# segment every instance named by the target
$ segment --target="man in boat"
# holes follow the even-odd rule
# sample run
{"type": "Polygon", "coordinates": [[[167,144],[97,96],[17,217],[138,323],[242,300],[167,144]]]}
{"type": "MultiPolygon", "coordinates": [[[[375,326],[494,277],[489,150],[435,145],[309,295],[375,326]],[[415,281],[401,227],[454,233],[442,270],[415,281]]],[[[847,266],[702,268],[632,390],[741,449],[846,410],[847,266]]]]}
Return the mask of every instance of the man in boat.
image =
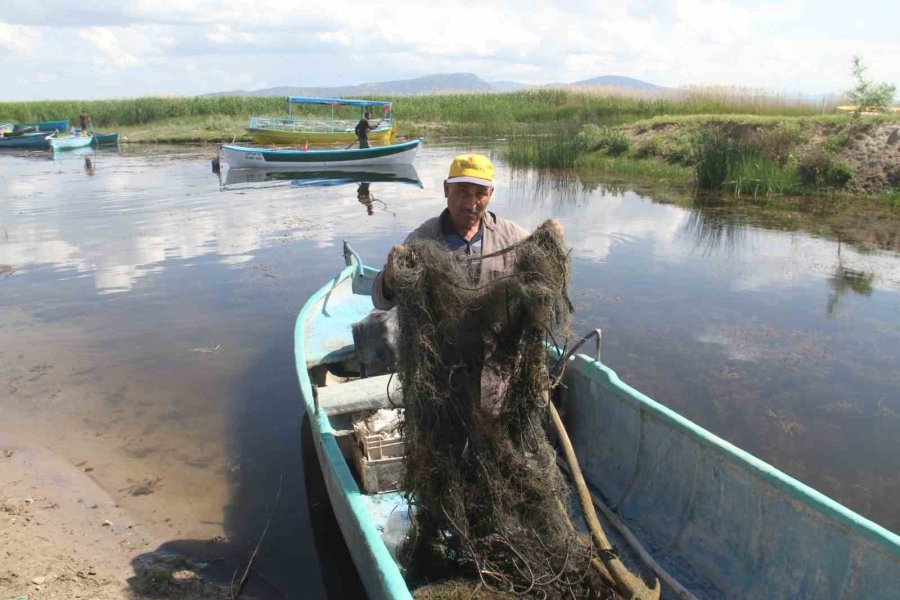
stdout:
{"type": "Polygon", "coordinates": [[[368,148],[370,147],[368,139],[368,132],[374,129],[369,122],[370,116],[370,112],[366,111],[362,119],[360,120],[355,129],[355,133],[358,139],[359,144],[359,148],[368,148]]]}
{"type": "MultiPolygon", "coordinates": [[[[494,192],[493,182],[494,172],[493,165],[487,157],[475,154],[458,155],[451,164],[448,178],[443,183],[447,207],[441,214],[426,221],[406,237],[406,242],[417,240],[435,240],[444,244],[449,251],[462,257],[493,254],[526,238],[530,234],[523,227],[486,210],[494,192]]],[[[481,261],[472,261],[469,274],[473,284],[484,285],[513,267],[514,255],[509,253],[498,256],[492,256],[481,261]]],[[[382,310],[388,310],[396,304],[393,295],[393,259],[399,247],[394,245],[389,252],[387,263],[373,283],[372,297],[375,307],[382,310]]]]}
{"type": "MultiPolygon", "coordinates": [[[[444,190],[447,206],[439,216],[429,219],[407,236],[405,243],[416,240],[435,240],[445,245],[447,250],[462,258],[485,255],[487,259],[470,261],[468,275],[473,285],[482,286],[511,271],[514,267],[515,253],[490,256],[515,244],[531,235],[523,227],[486,210],[494,192],[493,181],[495,169],[487,157],[475,154],[458,155],[451,164],[448,178],[444,182],[444,190]]],[[[389,253],[387,263],[374,281],[372,291],[373,304],[378,310],[389,310],[396,305],[392,287],[394,283],[394,255],[401,246],[393,246],[389,253]]],[[[495,407],[504,390],[503,375],[486,368],[481,375],[481,392],[482,406],[495,407]]],[[[554,220],[554,224],[562,234],[562,225],[554,220]]]]}
{"type": "Polygon", "coordinates": [[[88,113],[86,111],[82,111],[80,118],[80,125],[81,135],[87,135],[90,130],[91,132],[93,128],[91,120],[88,113]]]}

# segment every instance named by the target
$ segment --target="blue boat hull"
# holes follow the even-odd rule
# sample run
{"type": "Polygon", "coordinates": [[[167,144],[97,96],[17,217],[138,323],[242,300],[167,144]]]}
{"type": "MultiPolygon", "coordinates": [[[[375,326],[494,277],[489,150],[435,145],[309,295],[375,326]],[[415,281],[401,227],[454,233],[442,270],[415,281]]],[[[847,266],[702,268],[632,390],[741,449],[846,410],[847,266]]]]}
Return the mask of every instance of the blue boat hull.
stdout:
{"type": "Polygon", "coordinates": [[[20,126],[27,126],[36,127],[38,131],[54,132],[55,131],[66,131],[69,126],[69,120],[59,120],[57,121],[36,122],[30,123],[21,123],[20,126]]]}
{"type": "MultiPolygon", "coordinates": [[[[701,600],[811,599],[900,600],[900,537],[870,521],[709,432],[623,383],[611,369],[591,357],[580,355],[572,358],[566,367],[561,407],[567,428],[586,479],[599,504],[614,508],[600,515],[608,530],[616,530],[620,522],[656,561],[665,599],[680,598],[679,587],[701,600]]],[[[351,554],[370,598],[409,599],[410,592],[380,533],[385,523],[370,499],[360,491],[336,438],[341,433],[318,403],[324,392],[313,393],[311,372],[352,358],[354,349],[350,325],[371,310],[371,285],[376,271],[362,265],[354,254],[347,252],[347,267],[309,299],[299,314],[295,329],[295,356],[301,392],[310,417],[315,444],[334,511],[351,554]]],[[[635,555],[622,541],[625,533],[610,535],[625,561],[637,566],[635,555]]]]}
{"type": "Polygon", "coordinates": [[[0,137],[0,148],[32,148],[37,149],[50,147],[48,139],[50,134],[41,132],[39,133],[31,133],[18,136],[6,137],[8,136],[0,137]]]}

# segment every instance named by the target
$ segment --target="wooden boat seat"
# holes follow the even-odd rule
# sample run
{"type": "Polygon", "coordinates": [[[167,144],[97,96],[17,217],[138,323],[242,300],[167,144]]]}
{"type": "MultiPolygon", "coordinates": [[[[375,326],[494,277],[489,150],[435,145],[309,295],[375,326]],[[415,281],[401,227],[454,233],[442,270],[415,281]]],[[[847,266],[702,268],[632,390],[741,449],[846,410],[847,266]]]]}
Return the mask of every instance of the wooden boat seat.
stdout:
{"type": "Polygon", "coordinates": [[[316,404],[319,410],[324,410],[327,415],[337,415],[397,406],[402,406],[402,394],[398,377],[389,375],[378,376],[354,380],[336,385],[324,386],[316,388],[316,404]],[[390,380],[390,398],[388,398],[388,384],[390,380]]]}

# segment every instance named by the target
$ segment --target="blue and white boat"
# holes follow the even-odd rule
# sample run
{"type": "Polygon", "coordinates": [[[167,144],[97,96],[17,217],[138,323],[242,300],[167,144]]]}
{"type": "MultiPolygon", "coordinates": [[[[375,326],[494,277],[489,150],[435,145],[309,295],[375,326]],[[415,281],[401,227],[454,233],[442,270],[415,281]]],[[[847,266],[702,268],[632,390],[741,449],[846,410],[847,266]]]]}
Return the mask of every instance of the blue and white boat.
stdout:
{"type": "MultiPolygon", "coordinates": [[[[900,537],[725,441],[627,385],[595,356],[573,356],[566,367],[561,407],[568,432],[608,533],[626,564],[651,563],[662,584],[662,598],[808,600],[900,600],[900,537]]],[[[345,244],[345,267],[309,298],[296,319],[294,346],[300,390],[309,415],[314,442],[333,510],[366,590],[371,600],[412,598],[405,579],[393,555],[409,521],[406,504],[399,493],[363,494],[352,473],[351,416],[360,411],[390,406],[387,394],[388,377],[334,377],[359,370],[350,325],[366,316],[372,308],[370,292],[377,270],[364,266],[356,253],[345,244]]],[[[390,395],[395,403],[401,394],[394,389],[390,395]]]]}
{"type": "Polygon", "coordinates": [[[403,165],[412,163],[424,138],[407,142],[367,148],[306,150],[284,149],[272,149],[226,145],[220,147],[225,160],[231,168],[259,168],[284,170],[288,168],[360,167],[375,165],[403,165]]]}

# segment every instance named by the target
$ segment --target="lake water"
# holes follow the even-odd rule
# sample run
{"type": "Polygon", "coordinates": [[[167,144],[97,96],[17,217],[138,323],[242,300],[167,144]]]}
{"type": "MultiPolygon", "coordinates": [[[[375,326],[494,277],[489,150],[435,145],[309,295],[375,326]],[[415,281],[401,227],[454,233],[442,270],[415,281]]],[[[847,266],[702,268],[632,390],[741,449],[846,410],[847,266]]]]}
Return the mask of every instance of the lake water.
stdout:
{"type": "MultiPolygon", "coordinates": [[[[783,232],[753,212],[707,201],[685,209],[664,192],[633,192],[634,186],[547,176],[506,168],[491,145],[452,146],[426,144],[404,181],[374,181],[361,202],[356,182],[220,178],[210,171],[210,147],[142,147],[50,158],[46,153],[0,155],[0,411],[3,430],[91,468],[91,475],[166,541],[162,547],[210,561],[212,573],[226,577],[247,559],[270,515],[273,521],[255,564],[251,585],[264,597],[275,589],[289,597],[356,597],[360,593],[322,487],[296,383],[292,343],[294,318],[307,297],[342,266],[341,243],[347,239],[369,264],[380,267],[389,247],[445,206],[440,186],[452,157],[460,151],[494,152],[499,175],[492,210],[530,229],[551,216],[563,222],[574,262],[575,331],[603,328],[603,358],[626,382],[722,437],[894,531],[900,531],[900,273],[898,253],[814,236],[818,221],[783,232]]],[[[861,225],[854,241],[878,237],[861,225]]]]}

